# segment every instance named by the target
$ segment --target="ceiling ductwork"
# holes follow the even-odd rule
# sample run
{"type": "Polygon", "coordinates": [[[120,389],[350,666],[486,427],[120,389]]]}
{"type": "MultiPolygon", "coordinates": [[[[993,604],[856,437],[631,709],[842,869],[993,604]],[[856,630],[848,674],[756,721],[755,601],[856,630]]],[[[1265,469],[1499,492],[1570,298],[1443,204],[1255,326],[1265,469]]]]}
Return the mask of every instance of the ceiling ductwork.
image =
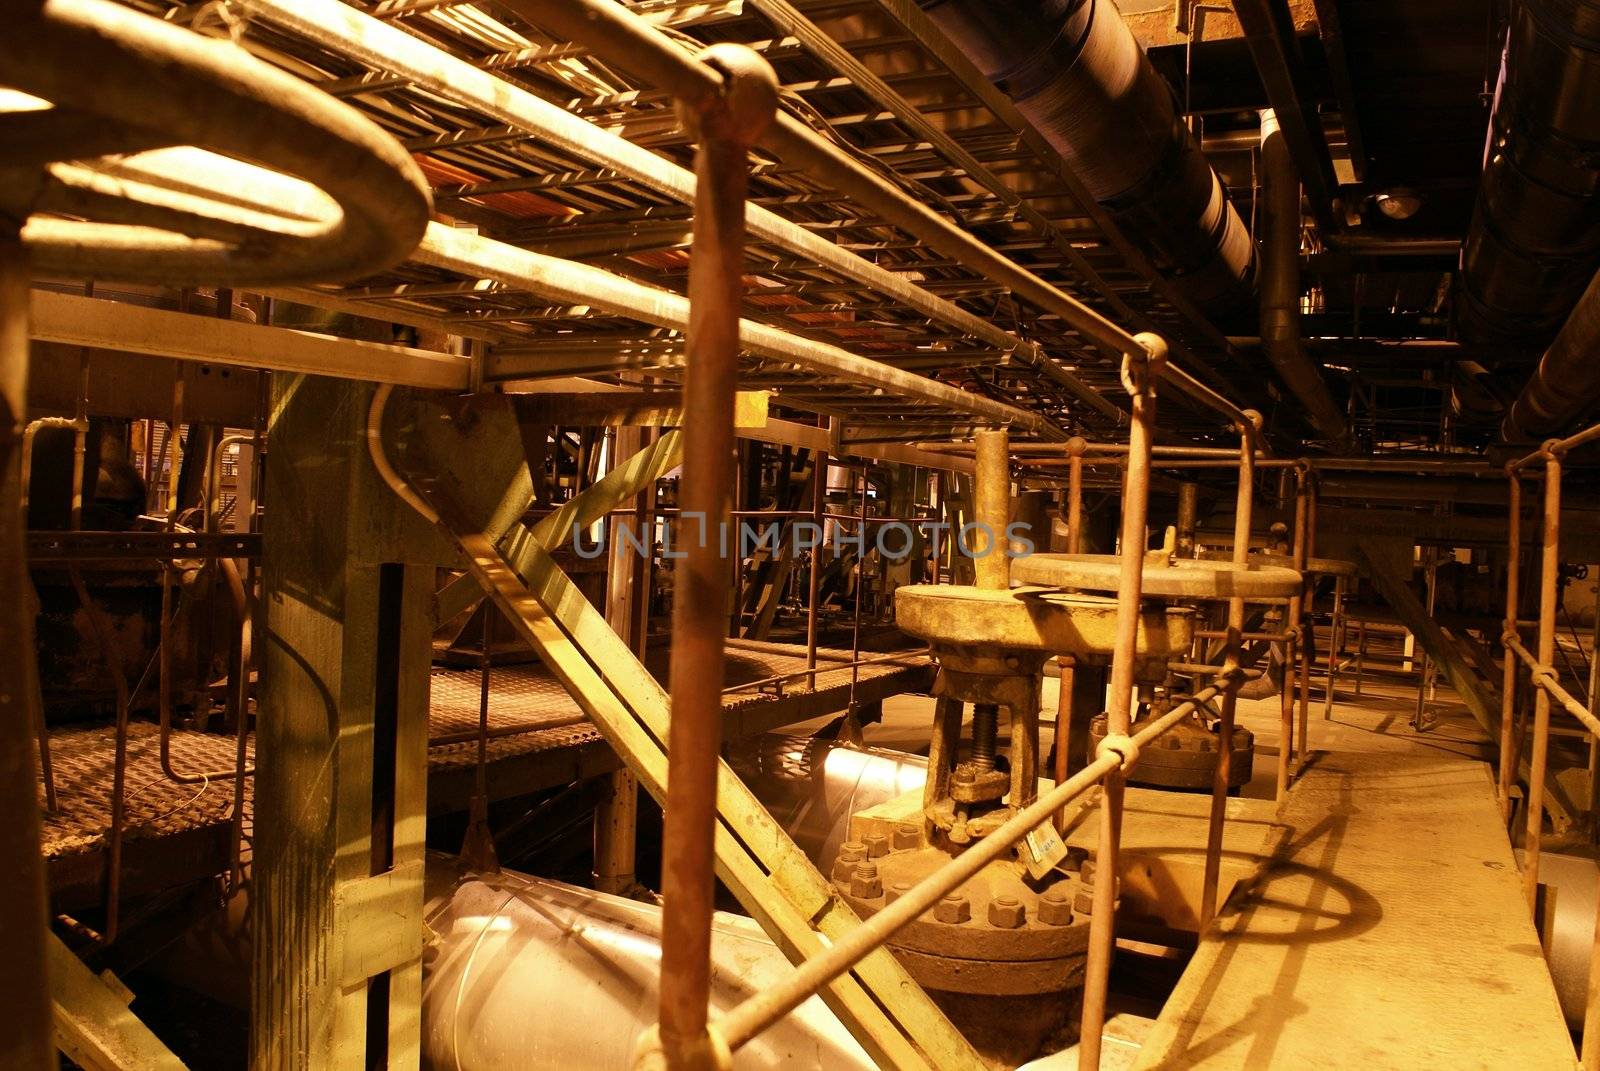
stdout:
{"type": "Polygon", "coordinates": [[[1491,118],[1489,147],[1462,261],[1458,326],[1463,341],[1507,345],[1533,350],[1546,346],[1565,320],[1600,261],[1600,107],[1600,0],[1521,0],[1514,8],[1501,89],[1491,118]]]}
{"type": "Polygon", "coordinates": [[[1171,90],[1146,57],[1113,4],[1097,0],[1038,0],[1001,4],[988,0],[919,0],[926,13],[990,80],[1006,92],[1040,133],[1059,152],[1130,241],[1194,303],[1213,308],[1240,303],[1249,296],[1253,283],[1253,251],[1250,235],[1177,110],[1171,90]]]}
{"type": "Polygon", "coordinates": [[[1509,411],[1501,428],[1501,437],[1507,441],[1538,440],[1562,434],[1593,409],[1600,396],[1600,363],[1595,356],[1600,344],[1600,273],[1592,280],[1562,329],[1541,360],[1536,370],[1509,411]]]}

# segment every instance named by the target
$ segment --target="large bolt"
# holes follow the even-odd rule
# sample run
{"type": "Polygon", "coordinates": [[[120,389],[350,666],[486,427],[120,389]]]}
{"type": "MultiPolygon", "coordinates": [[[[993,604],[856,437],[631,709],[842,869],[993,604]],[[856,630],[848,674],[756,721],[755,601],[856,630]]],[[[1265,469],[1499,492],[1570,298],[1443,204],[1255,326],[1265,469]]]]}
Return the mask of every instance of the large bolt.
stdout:
{"type": "Polygon", "coordinates": [[[1022,903],[1014,897],[996,897],[990,902],[988,914],[989,921],[992,926],[1008,929],[1022,927],[1026,916],[1025,909],[1022,903]]]}
{"type": "Polygon", "coordinates": [[[1039,921],[1048,925],[1059,926],[1070,925],[1073,920],[1072,890],[1067,882],[1063,881],[1052,886],[1043,893],[1036,913],[1039,921]]]}
{"type": "Polygon", "coordinates": [[[877,864],[872,861],[858,863],[851,881],[850,890],[852,896],[858,899],[874,899],[883,895],[883,888],[877,864]]]}
{"type": "Polygon", "coordinates": [[[835,881],[848,882],[852,879],[856,865],[866,859],[866,847],[862,842],[853,841],[842,844],[832,870],[832,876],[835,881]]]}
{"type": "Polygon", "coordinates": [[[895,850],[904,850],[915,849],[921,846],[923,837],[923,830],[919,823],[905,822],[897,825],[893,834],[893,846],[895,850]]]}
{"type": "Polygon", "coordinates": [[[942,899],[934,908],[936,921],[951,924],[960,924],[969,921],[971,917],[971,904],[963,894],[952,894],[942,899]]]}
{"type": "Polygon", "coordinates": [[[867,859],[874,859],[887,855],[890,849],[888,837],[881,833],[875,833],[865,836],[864,841],[867,859]]]}
{"type": "Polygon", "coordinates": [[[972,765],[979,771],[988,771],[994,769],[999,711],[998,704],[978,703],[973,707],[973,734],[972,765]]]}

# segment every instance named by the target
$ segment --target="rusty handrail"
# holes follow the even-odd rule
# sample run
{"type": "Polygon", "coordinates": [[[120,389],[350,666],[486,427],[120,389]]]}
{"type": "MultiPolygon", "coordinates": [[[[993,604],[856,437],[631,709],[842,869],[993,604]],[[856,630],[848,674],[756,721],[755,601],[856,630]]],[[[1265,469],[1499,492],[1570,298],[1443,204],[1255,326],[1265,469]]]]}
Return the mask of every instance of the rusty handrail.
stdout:
{"type": "MultiPolygon", "coordinates": [[[[809,959],[780,984],[754,995],[711,1024],[731,1050],[739,1048],[860,961],[863,956],[892,938],[898,931],[979,872],[988,863],[1001,857],[1018,841],[1115,770],[1125,772],[1135,764],[1142,751],[1222,691],[1223,685],[1216,682],[1185,700],[1132,736],[1103,742],[1094,761],[1020,811],[833,944],[824,954],[809,959]]],[[[1108,880],[1095,885],[1111,887],[1116,882],[1108,880]]]]}
{"type": "Polygon", "coordinates": [[[1579,721],[1590,734],[1600,738],[1600,720],[1559,683],[1559,674],[1553,665],[1540,662],[1516,637],[1503,637],[1504,646],[1513,652],[1530,669],[1530,677],[1534,685],[1545,690],[1570,714],[1579,721]]]}

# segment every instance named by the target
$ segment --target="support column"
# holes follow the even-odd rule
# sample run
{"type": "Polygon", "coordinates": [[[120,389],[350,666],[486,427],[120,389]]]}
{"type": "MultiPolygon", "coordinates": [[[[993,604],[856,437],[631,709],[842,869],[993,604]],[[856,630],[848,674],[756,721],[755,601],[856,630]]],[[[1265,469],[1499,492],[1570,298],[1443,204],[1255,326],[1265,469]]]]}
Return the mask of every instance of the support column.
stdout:
{"type": "Polygon", "coordinates": [[[0,236],[0,659],[6,660],[0,670],[0,816],[0,908],[6,923],[5,955],[0,958],[0,1007],[5,1008],[6,1027],[0,1031],[0,1066],[35,1071],[56,1067],[46,969],[47,902],[41,853],[32,696],[37,694],[37,670],[32,603],[25,557],[24,522],[20,506],[25,475],[21,471],[21,442],[26,419],[29,277],[26,255],[14,232],[0,236]]]}
{"type": "Polygon", "coordinates": [[[262,679],[255,794],[254,975],[252,990],[252,1066],[279,1069],[418,1067],[428,705],[435,561],[448,561],[432,531],[381,483],[368,460],[365,439],[370,386],[306,377],[274,375],[265,496],[272,514],[264,530],[262,679]]]}

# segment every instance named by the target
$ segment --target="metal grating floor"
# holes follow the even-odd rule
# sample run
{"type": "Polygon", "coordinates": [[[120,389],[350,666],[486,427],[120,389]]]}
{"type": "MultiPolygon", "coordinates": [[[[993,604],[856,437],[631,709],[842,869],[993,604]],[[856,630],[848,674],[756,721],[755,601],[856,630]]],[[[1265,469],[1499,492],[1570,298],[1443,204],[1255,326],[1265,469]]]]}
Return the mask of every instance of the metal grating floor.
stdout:
{"type": "MultiPolygon", "coordinates": [[[[589,725],[550,725],[580,714],[579,707],[547,668],[539,664],[493,667],[490,678],[489,726],[491,733],[507,734],[521,726],[525,731],[509,735],[491,735],[486,747],[489,761],[599,741],[600,733],[589,725]]],[[[479,724],[480,670],[435,667],[432,674],[430,737],[436,738],[475,732],[479,724]]],[[[760,650],[731,646],[727,653],[725,686],[730,687],[807,669],[804,647],[768,644],[760,650]]],[[[846,701],[852,673],[847,667],[818,672],[815,689],[804,678],[784,682],[781,691],[750,690],[725,697],[724,708],[730,712],[770,703],[787,696],[839,691],[841,704],[846,701]]],[[[476,762],[476,741],[430,745],[430,770],[469,766],[476,762]]],[[[896,675],[907,677],[922,670],[890,663],[860,666],[858,682],[881,682],[896,675]]],[[[819,649],[819,664],[850,659],[849,651],[819,649]]],[[[658,678],[665,678],[665,649],[649,660],[658,678]]]]}
{"type": "MultiPolygon", "coordinates": [[[[49,735],[60,809],[44,816],[42,838],[48,860],[102,851],[110,826],[114,731],[113,725],[53,729],[49,735]]],[[[581,713],[577,704],[545,666],[534,664],[491,669],[489,718],[488,762],[594,744],[602,738],[591,725],[561,724],[581,713]]],[[[173,783],[160,771],[158,726],[138,720],[129,725],[127,790],[128,808],[127,843],[227,823],[231,819],[232,785],[227,779],[193,786],[173,783]]],[[[479,670],[434,667],[431,677],[430,739],[472,734],[477,731],[480,689],[479,670]]],[[[753,690],[728,696],[724,704],[729,713],[744,712],[800,695],[831,699],[839,710],[848,702],[851,670],[847,667],[819,672],[815,691],[804,680],[784,682],[781,692],[753,690]]],[[[804,647],[771,644],[757,650],[735,646],[728,651],[727,682],[728,687],[806,669],[804,647]]],[[[235,742],[232,736],[176,729],[171,736],[172,765],[181,773],[233,768],[235,742]]],[[[477,760],[476,740],[430,744],[429,772],[469,770],[477,760]]],[[[887,664],[860,666],[858,680],[882,687],[898,676],[911,688],[926,668],[887,664]]],[[[849,659],[849,651],[819,650],[819,663],[849,659]]],[[[247,817],[251,791],[247,781],[247,817]]]]}
{"type": "MultiPolygon", "coordinates": [[[[91,727],[54,729],[49,736],[58,798],[58,811],[42,815],[42,841],[45,858],[52,859],[101,849],[110,828],[115,726],[99,725],[91,727]]],[[[188,785],[171,782],[160,769],[158,725],[147,722],[130,722],[128,732],[126,788],[127,810],[126,838],[128,843],[230,821],[233,792],[231,779],[188,785]]],[[[175,729],[171,735],[172,767],[181,774],[234,769],[236,740],[226,735],[175,729]]]]}

